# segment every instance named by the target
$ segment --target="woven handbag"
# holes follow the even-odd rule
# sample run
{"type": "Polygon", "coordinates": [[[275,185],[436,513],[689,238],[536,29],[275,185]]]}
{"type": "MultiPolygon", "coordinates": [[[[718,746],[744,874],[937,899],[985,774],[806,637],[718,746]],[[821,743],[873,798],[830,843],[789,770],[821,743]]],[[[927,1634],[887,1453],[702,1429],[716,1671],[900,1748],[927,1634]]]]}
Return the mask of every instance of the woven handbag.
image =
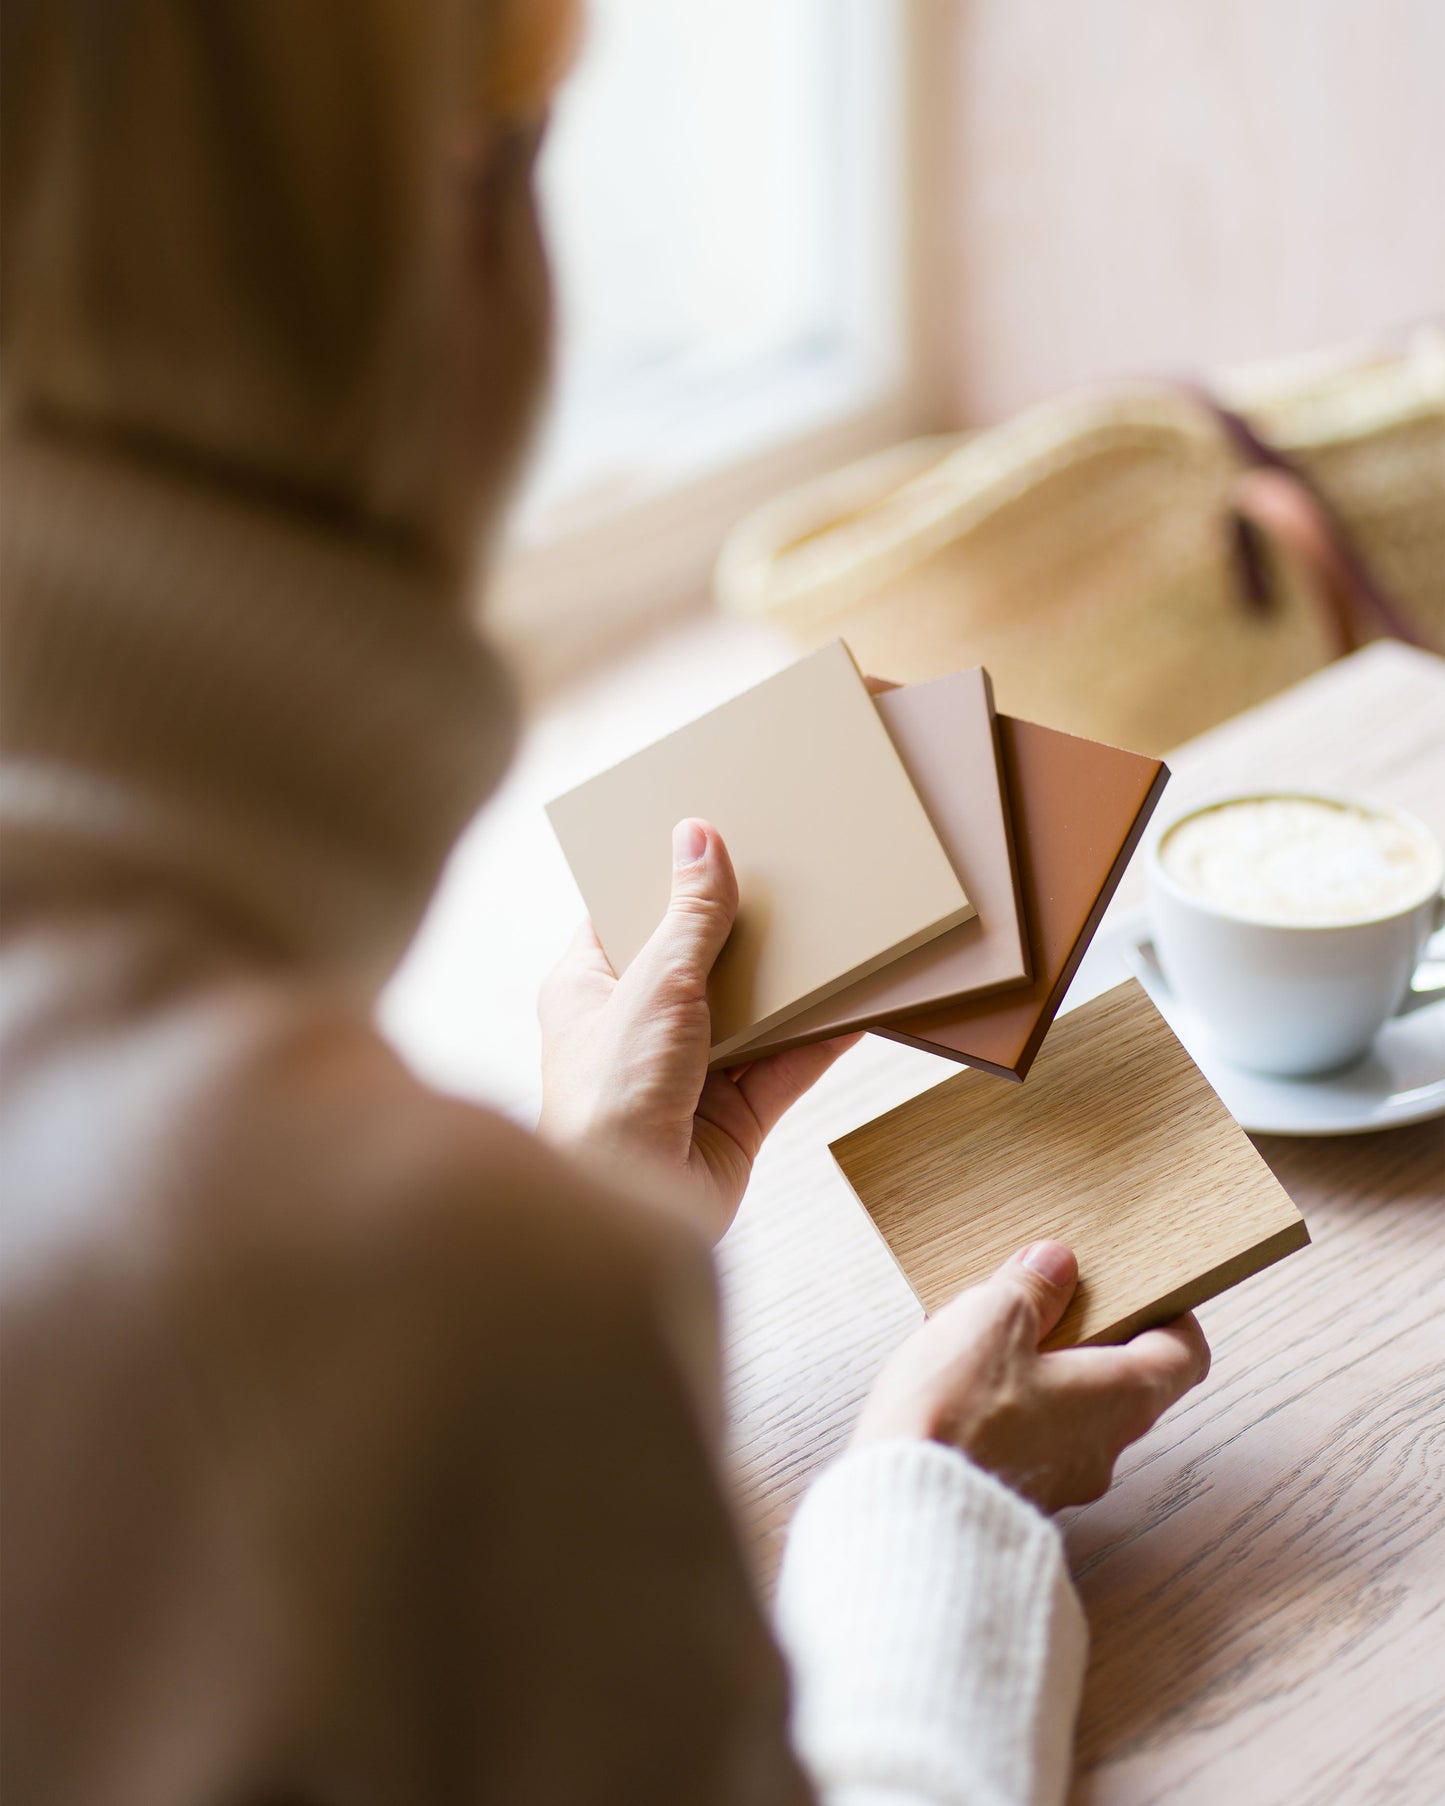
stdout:
{"type": "Polygon", "coordinates": [[[1125,385],[1068,394],[987,431],[910,442],[787,493],[743,520],[726,542],[715,583],[723,608],[776,621],[805,645],[842,633],[865,669],[910,682],[981,662],[990,669],[1001,709],[1082,734],[1160,753],[1382,633],[1437,647],[1445,642],[1445,334],[1418,332],[1403,351],[1256,368],[1217,378],[1211,385],[1125,385]]]}

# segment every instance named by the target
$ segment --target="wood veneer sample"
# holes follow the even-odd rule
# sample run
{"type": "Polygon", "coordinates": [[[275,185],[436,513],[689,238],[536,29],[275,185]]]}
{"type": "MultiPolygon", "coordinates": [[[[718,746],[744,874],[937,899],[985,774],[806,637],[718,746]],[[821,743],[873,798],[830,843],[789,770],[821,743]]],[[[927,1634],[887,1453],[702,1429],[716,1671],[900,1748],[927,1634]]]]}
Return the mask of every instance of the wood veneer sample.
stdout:
{"type": "Polygon", "coordinates": [[[1290,1199],[1137,983],[1131,980],[1065,1016],[1056,1025],[1029,1086],[1000,1088],[976,1072],[957,1075],[833,1143],[830,1149],[927,1312],[986,1277],[1017,1248],[1042,1236],[1065,1241],[1079,1257],[1080,1288],[1047,1347],[1122,1341],[1142,1329],[1164,1323],[1308,1243],[1308,1229],[1290,1199]]]}
{"type": "Polygon", "coordinates": [[[735,1057],[749,1058],[868,1027],[891,1018],[962,998],[992,994],[1029,979],[1031,966],[998,741],[991,681],[985,669],[978,668],[874,695],[875,706],[952,863],[978,913],[972,920],[952,929],[747,1043],[735,1057]]]}
{"type": "Polygon", "coordinates": [[[548,813],[613,969],[622,973],[662,919],[669,898],[671,829],[682,817],[699,816],[717,825],[728,847],[740,885],[739,915],[708,986],[715,1062],[760,1032],[976,913],[919,801],[846,646],[835,641],[548,804],[548,813]]]}
{"type": "Polygon", "coordinates": [[[995,996],[889,1021],[874,1032],[1007,1078],[1022,1080],[1027,1074],[1169,777],[1161,761],[999,714],[997,724],[1032,962],[1031,983],[995,996]]]}

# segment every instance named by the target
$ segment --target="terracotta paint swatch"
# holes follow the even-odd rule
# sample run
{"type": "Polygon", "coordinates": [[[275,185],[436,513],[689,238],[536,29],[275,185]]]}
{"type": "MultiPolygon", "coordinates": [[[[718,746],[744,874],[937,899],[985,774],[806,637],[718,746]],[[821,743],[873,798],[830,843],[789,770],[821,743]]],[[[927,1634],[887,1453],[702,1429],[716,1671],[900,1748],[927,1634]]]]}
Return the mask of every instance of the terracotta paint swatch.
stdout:
{"type": "Polygon", "coordinates": [[[1032,982],[997,996],[889,1021],[877,1033],[1008,1078],[1025,1078],[1166,783],[1169,773],[1161,761],[1001,715],[996,718],[1032,963],[1032,982]]]}
{"type": "Polygon", "coordinates": [[[1137,983],[1131,980],[1059,1020],[1028,1087],[997,1087],[976,1073],[959,1074],[832,1144],[833,1154],[927,1312],[986,1277],[1018,1248],[1042,1236],[1065,1241],[1079,1257],[1080,1289],[1046,1347],[1122,1341],[1141,1329],[1166,1322],[1308,1243],[1307,1227],[1285,1192],[1137,983]]]}
{"type": "Polygon", "coordinates": [[[974,910],[916,795],[847,648],[836,641],[547,805],[552,822],[614,971],[623,972],[661,920],[669,898],[671,829],[684,816],[704,817],[719,827],[740,882],[740,911],[709,988],[715,1061],[768,1027],[974,915],[974,910]]]}
{"type": "Polygon", "coordinates": [[[973,918],[787,1021],[737,1051],[741,1059],[876,1025],[880,1021],[958,999],[994,993],[1029,979],[1031,968],[999,751],[991,681],[982,667],[875,695],[875,706],[955,869],[978,912],[973,918]]]}

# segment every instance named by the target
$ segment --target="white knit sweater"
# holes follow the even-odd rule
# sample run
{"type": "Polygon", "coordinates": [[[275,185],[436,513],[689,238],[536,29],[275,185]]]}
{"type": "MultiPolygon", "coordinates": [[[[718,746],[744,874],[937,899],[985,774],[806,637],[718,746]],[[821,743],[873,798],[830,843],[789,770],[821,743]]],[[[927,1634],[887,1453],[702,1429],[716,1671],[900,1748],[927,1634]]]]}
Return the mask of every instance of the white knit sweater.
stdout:
{"type": "Polygon", "coordinates": [[[794,1741],[829,1806],[1008,1806],[1061,1802],[1068,1781],[1071,1743],[1087,1648],[1084,1618],[1068,1577],[1056,1528],[1029,1505],[953,1451],[931,1443],[901,1441],[859,1446],[833,1465],[806,1494],[791,1527],[778,1593],[775,1623],[794,1673],[794,1741]]]}

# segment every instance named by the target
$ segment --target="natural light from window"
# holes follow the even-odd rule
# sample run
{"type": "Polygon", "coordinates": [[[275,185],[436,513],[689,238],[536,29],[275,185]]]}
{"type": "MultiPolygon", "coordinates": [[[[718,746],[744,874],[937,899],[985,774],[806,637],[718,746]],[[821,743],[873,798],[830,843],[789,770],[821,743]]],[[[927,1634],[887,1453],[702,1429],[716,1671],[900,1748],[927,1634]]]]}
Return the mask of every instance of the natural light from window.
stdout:
{"type": "Polygon", "coordinates": [[[591,0],[587,39],[577,69],[559,99],[541,169],[541,187],[558,285],[560,355],[553,404],[521,520],[522,538],[537,540],[619,510],[877,403],[898,387],[903,375],[902,0],[732,0],[685,4],[672,0],[591,0]]]}

